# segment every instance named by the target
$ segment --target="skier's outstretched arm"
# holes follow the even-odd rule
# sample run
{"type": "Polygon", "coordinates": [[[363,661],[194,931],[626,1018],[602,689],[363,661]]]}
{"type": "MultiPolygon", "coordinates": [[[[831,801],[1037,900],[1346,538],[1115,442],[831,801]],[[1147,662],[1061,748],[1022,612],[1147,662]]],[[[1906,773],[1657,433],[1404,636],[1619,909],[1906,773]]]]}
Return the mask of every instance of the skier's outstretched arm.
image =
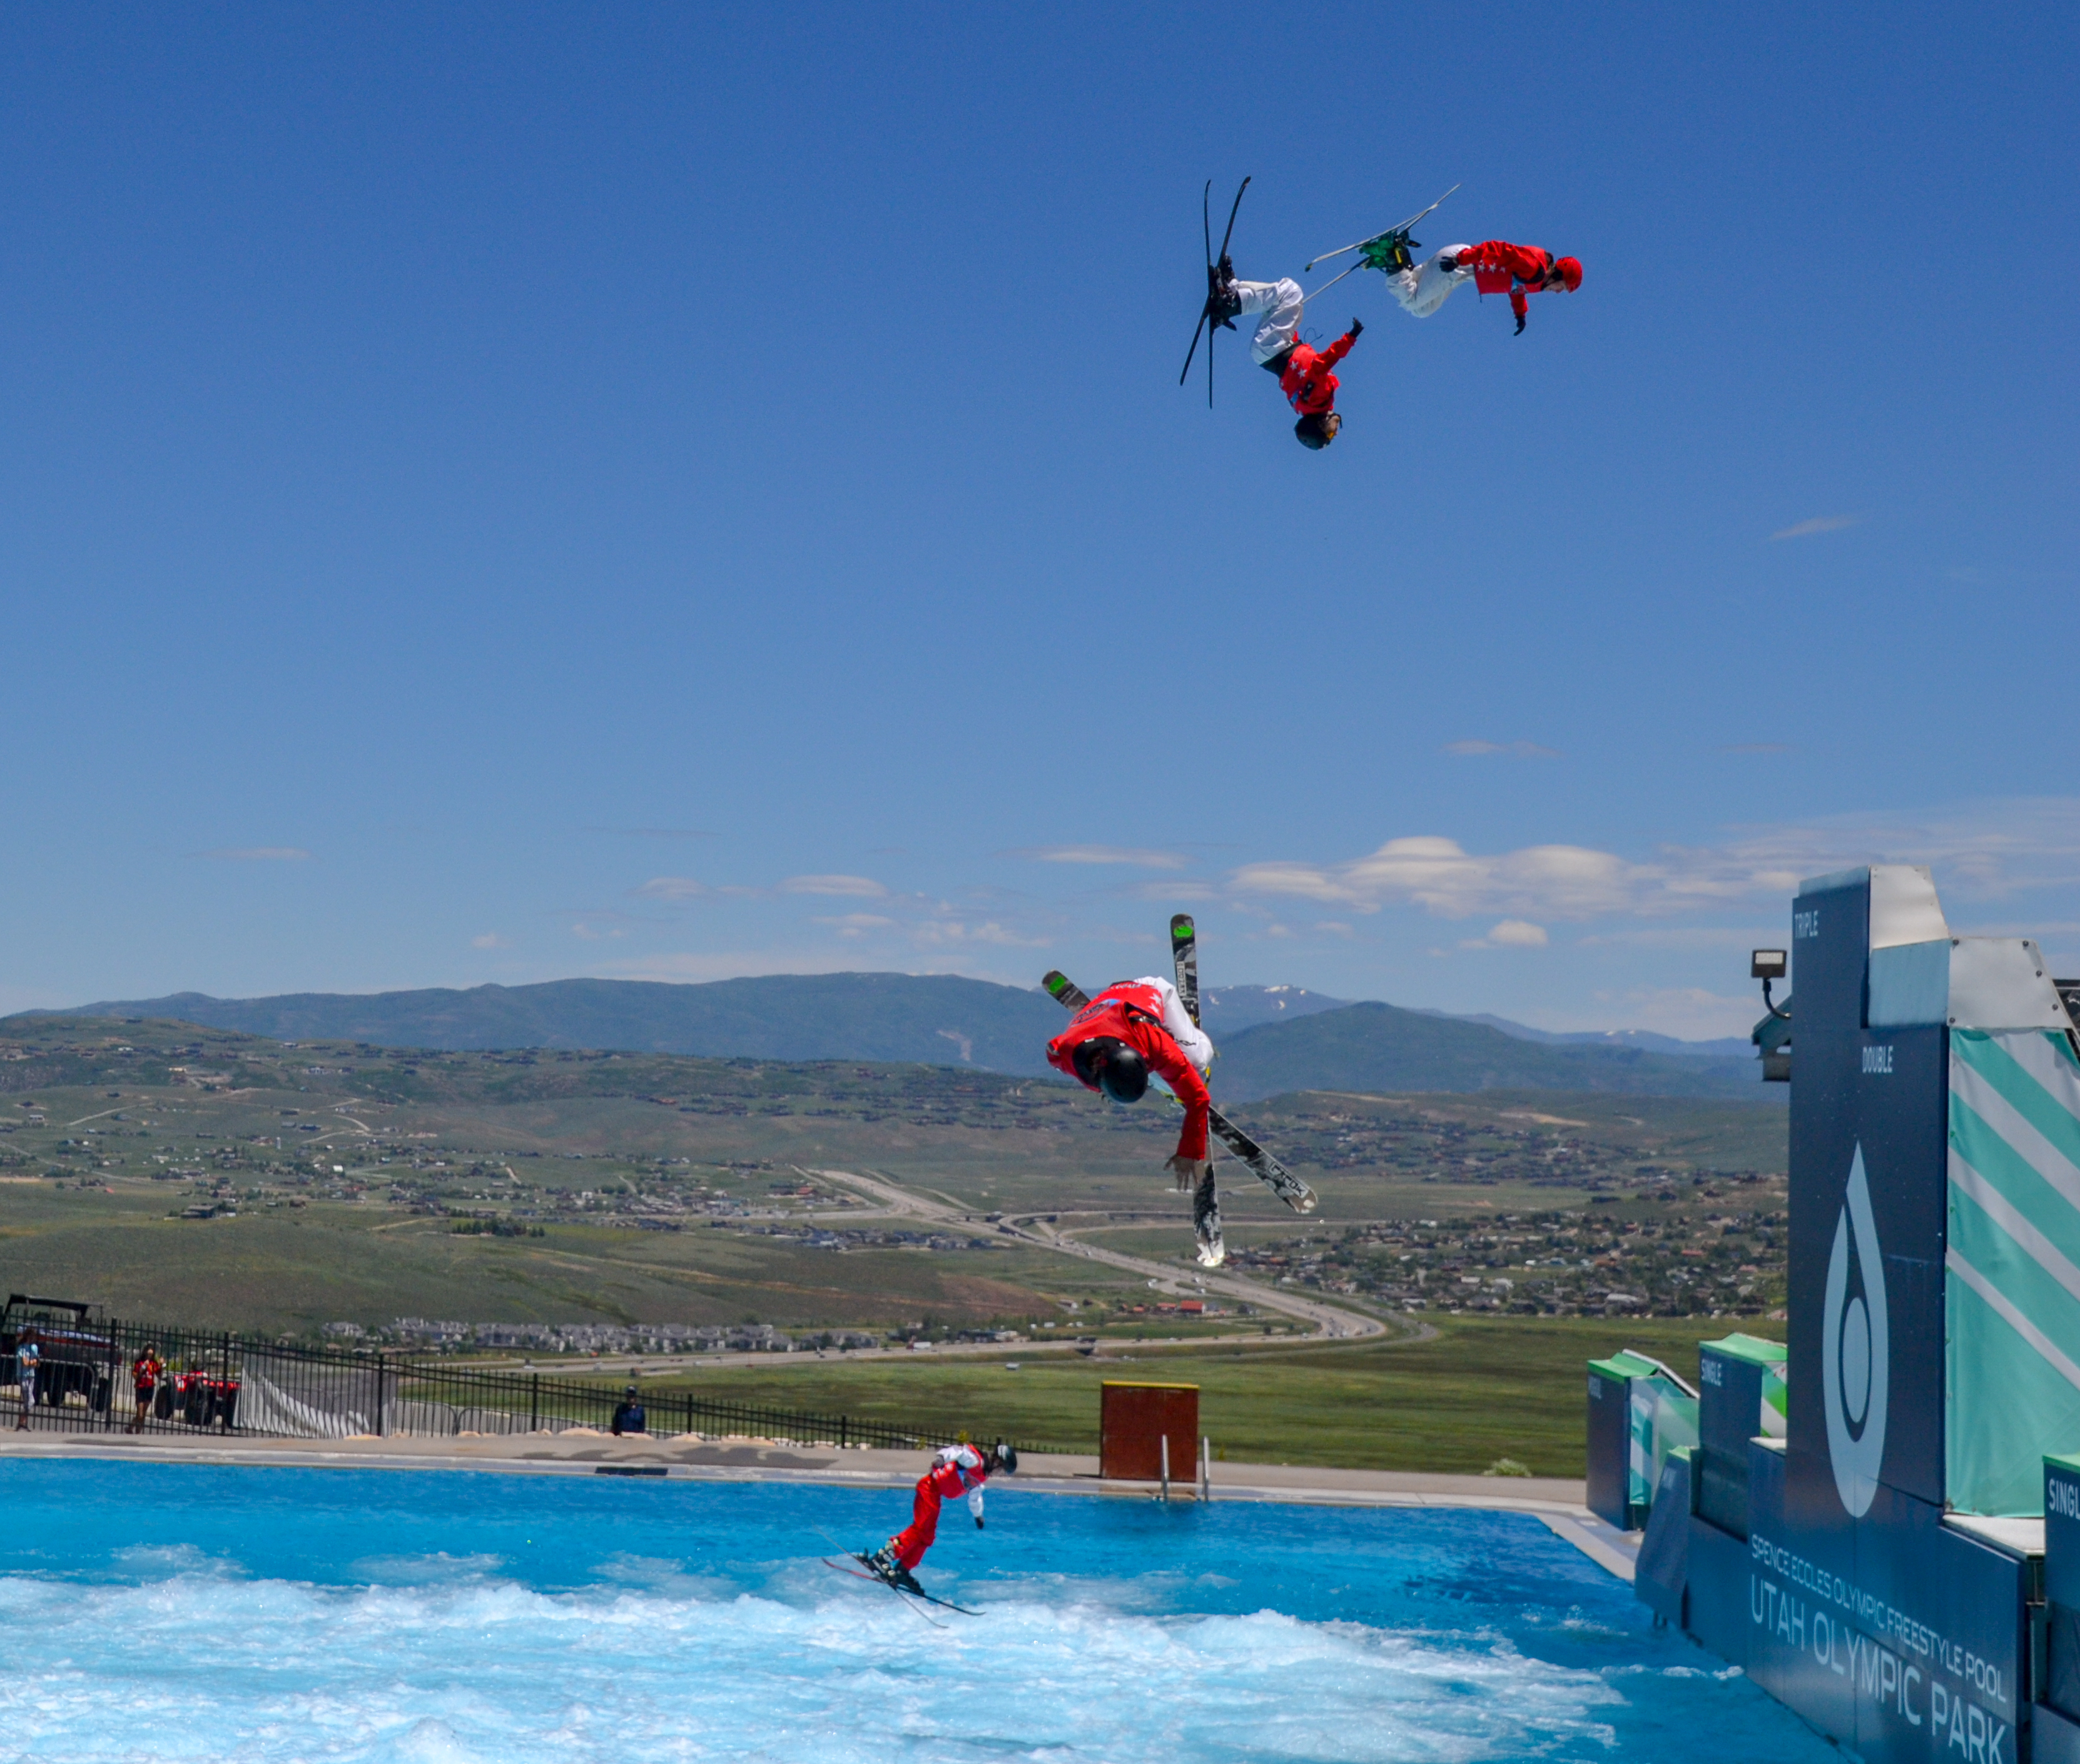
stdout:
{"type": "Polygon", "coordinates": [[[1194,1169],[1207,1159],[1210,1092],[1197,1071],[1173,1041],[1150,1061],[1153,1069],[1167,1082],[1185,1109],[1185,1119],[1170,1166],[1182,1180],[1188,1174],[1181,1167],[1189,1163],[1194,1169]]]}

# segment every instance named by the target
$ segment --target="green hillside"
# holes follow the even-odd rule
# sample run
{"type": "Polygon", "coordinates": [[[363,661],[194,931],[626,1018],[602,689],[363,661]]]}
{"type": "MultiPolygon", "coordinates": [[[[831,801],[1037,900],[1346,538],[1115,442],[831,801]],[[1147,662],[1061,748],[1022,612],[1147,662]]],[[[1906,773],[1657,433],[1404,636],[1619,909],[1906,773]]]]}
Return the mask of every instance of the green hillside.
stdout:
{"type": "Polygon", "coordinates": [[[1290,1092],[1464,1092],[1493,1089],[1604,1092],[1649,1096],[1738,1098],[1762,1103],[1781,1101],[1784,1087],[1763,1086],[1754,1062],[1650,1054],[1628,1047],[1552,1045],[1521,1040],[1477,1022],[1436,1016],[1377,1003],[1365,1003],[1243,1031],[1223,1042],[1214,1078],[1221,1098],[1248,1101],[1290,1092]]]}

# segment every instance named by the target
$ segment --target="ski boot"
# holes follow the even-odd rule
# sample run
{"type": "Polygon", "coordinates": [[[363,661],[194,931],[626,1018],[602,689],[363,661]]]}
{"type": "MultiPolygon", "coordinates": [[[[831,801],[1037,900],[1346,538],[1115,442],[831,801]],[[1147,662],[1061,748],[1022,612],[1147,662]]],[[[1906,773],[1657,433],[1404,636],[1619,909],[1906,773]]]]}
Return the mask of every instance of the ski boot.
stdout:
{"type": "Polygon", "coordinates": [[[921,1594],[925,1590],[912,1573],[896,1560],[892,1540],[879,1548],[858,1558],[870,1571],[900,1590],[921,1594]]]}
{"type": "Polygon", "coordinates": [[[1234,329],[1233,321],[1241,312],[1240,295],[1235,292],[1232,258],[1224,254],[1218,265],[1208,267],[1209,287],[1206,308],[1207,316],[1214,325],[1234,329]]]}
{"type": "Polygon", "coordinates": [[[1411,250],[1421,248],[1407,233],[1390,233],[1367,242],[1361,249],[1361,257],[1366,266],[1391,275],[1413,267],[1415,261],[1411,250]]]}

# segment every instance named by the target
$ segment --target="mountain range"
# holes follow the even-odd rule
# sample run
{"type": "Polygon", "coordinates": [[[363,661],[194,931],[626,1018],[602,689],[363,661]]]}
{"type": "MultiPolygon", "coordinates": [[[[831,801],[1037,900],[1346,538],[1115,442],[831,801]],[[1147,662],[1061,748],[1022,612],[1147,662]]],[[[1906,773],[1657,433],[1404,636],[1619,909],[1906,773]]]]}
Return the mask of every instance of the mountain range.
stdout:
{"type": "MultiPolygon", "coordinates": [[[[1046,1075],[1043,1048],[1065,1017],[1046,993],[951,976],[837,974],[765,976],[696,984],[600,979],[356,995],[312,993],[230,1000],[191,991],[148,1000],[104,1001],[50,1015],[174,1019],[284,1041],[325,1040],[467,1051],[536,1047],[672,1053],[716,1058],[965,1063],[1017,1075],[1046,1075]]],[[[1512,1023],[1343,1000],[1292,987],[1223,987],[1203,994],[1203,1020],[1221,1050],[1215,1087],[1222,1097],[1244,1101],[1285,1091],[1463,1092],[1497,1087],[1780,1100],[1763,1087],[1745,1042],[1688,1043],[1642,1033],[1557,1034],[1512,1023]]]]}

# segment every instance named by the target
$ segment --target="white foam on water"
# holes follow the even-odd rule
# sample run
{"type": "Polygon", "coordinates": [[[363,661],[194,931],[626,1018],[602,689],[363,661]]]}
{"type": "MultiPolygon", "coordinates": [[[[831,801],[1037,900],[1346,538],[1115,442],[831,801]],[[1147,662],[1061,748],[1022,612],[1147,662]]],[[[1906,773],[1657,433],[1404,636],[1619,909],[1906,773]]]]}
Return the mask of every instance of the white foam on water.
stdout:
{"type": "Polygon", "coordinates": [[[1456,1764],[1515,1758],[1611,1758],[1621,1693],[1602,1673],[1537,1661],[1483,1630],[1414,1632],[1277,1615],[1162,1616],[1059,1587],[999,1586],[981,1619],[950,1618],[938,1629],[882,1588],[840,1584],[813,1564],[756,1595],[683,1575],[675,1563],[625,1557],[611,1586],[548,1594],[496,1578],[480,1557],[413,1563],[404,1584],[335,1588],[183,1568],[140,1585],[87,1585],[23,1575],[0,1578],[9,1670],[0,1676],[0,1758],[68,1764],[149,1759],[512,1764],[710,1759],[815,1764],[1031,1760],[1038,1764],[1237,1760],[1456,1764]]]}

